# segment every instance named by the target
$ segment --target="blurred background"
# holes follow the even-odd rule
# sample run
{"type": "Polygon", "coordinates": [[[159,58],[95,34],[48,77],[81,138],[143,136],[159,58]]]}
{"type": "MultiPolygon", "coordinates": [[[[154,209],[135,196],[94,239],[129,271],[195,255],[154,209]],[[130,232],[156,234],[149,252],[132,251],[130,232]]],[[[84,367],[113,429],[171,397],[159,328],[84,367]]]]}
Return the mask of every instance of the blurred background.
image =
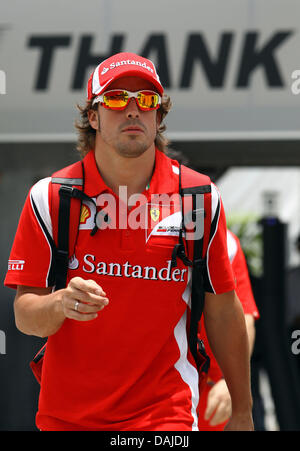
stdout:
{"type": "Polygon", "coordinates": [[[253,411],[256,430],[300,430],[300,159],[300,92],[299,29],[300,3],[296,0],[153,0],[149,2],[138,0],[87,0],[81,3],[68,0],[11,0],[0,5],[0,197],[3,208],[0,221],[0,404],[0,430],[34,430],[39,386],[30,372],[29,363],[44,341],[21,334],[15,327],[13,313],[14,291],[3,287],[10,250],[22,207],[30,187],[39,179],[77,160],[74,120],[77,116],[76,104],[84,104],[87,80],[92,70],[102,59],[121,51],[131,51],[152,59],[156,65],[163,85],[173,101],[173,108],[166,119],[167,133],[173,150],[179,151],[190,166],[209,175],[221,191],[229,226],[239,237],[246,256],[260,317],[256,324],[256,341],[251,363],[254,406],[253,411]]]}

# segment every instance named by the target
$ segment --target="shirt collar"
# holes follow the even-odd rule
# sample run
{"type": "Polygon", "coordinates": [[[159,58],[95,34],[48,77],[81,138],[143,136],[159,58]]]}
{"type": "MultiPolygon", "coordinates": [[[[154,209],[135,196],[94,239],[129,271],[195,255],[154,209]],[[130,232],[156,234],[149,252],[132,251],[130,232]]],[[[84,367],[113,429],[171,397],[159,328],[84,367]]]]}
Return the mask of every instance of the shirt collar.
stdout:
{"type": "Polygon", "coordinates": [[[177,161],[172,160],[161,151],[156,148],[155,161],[155,165],[153,174],[150,183],[149,194],[156,194],[171,193],[178,192],[178,188],[179,184],[178,182],[179,166],[177,161]]]}
{"type": "MultiPolygon", "coordinates": [[[[162,152],[157,149],[155,151],[155,165],[148,192],[149,195],[154,194],[171,193],[178,192],[178,162],[169,158],[162,152]]],[[[84,192],[90,197],[96,197],[100,194],[106,191],[111,193],[111,190],[105,183],[98,169],[95,158],[95,154],[93,150],[90,150],[83,160],[84,168],[84,192]]]]}
{"type": "Polygon", "coordinates": [[[96,163],[94,150],[90,150],[83,160],[84,168],[84,192],[90,197],[95,197],[105,191],[111,191],[104,182],[102,177],[99,171],[96,163]]]}

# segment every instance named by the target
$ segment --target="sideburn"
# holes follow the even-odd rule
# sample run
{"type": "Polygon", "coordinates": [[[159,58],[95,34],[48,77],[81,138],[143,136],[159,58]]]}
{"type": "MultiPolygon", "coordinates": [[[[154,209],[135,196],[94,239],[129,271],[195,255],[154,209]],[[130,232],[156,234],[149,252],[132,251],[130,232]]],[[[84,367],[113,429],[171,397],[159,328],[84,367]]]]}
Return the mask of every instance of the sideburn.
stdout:
{"type": "Polygon", "coordinates": [[[98,130],[96,131],[101,132],[100,123],[100,118],[99,111],[97,112],[97,116],[98,130]]]}

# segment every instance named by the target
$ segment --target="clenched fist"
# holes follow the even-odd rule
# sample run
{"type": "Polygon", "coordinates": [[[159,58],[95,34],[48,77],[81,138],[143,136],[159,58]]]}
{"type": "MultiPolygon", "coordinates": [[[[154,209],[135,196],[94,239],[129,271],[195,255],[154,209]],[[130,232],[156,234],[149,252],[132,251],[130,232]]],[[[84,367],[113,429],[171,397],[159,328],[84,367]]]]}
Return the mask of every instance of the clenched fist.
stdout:
{"type": "Polygon", "coordinates": [[[65,317],[75,320],[82,321],[87,321],[95,319],[100,311],[109,303],[109,301],[101,286],[97,284],[94,280],[85,280],[80,277],[73,277],[70,281],[66,289],[63,290],[62,297],[62,306],[65,317]]]}

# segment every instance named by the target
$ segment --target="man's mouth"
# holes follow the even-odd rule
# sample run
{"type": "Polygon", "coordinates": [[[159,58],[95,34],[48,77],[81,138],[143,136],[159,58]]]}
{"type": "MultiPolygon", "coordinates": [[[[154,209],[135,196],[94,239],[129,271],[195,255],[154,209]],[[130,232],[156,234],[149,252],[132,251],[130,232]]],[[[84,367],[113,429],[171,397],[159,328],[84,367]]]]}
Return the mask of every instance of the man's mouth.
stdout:
{"type": "Polygon", "coordinates": [[[144,133],[144,131],[141,127],[137,126],[129,126],[124,128],[123,127],[122,132],[132,134],[139,134],[144,133]]]}
{"type": "Polygon", "coordinates": [[[143,124],[138,121],[131,121],[126,123],[126,122],[121,125],[121,131],[122,133],[131,134],[141,134],[145,133],[145,128],[143,124]]]}

